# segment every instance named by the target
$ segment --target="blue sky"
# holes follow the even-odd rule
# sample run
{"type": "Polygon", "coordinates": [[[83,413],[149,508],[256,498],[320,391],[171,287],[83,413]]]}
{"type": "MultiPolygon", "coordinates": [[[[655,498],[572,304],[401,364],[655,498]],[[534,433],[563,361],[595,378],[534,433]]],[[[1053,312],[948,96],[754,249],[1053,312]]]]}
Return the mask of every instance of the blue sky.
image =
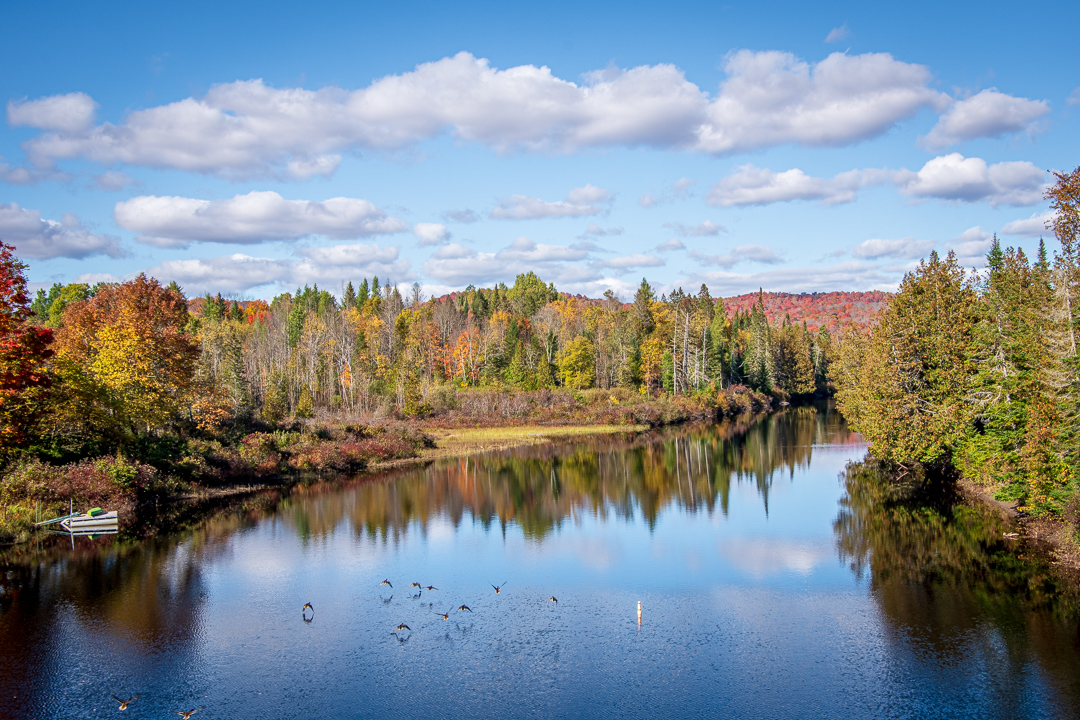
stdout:
{"type": "Polygon", "coordinates": [[[1048,208],[1041,196],[1055,171],[1080,165],[1080,58],[1075,39],[1080,13],[1075,3],[909,3],[883,8],[864,3],[632,4],[374,4],[188,3],[174,5],[37,3],[5,9],[0,39],[0,92],[6,121],[0,130],[0,238],[17,246],[33,284],[122,279],[144,270],[189,292],[265,298],[310,282],[332,290],[372,274],[406,286],[418,281],[428,294],[505,280],[531,269],[564,290],[598,296],[609,287],[627,299],[643,275],[661,290],[705,284],[726,297],[761,287],[782,292],[889,289],[931,249],[956,251],[967,266],[979,266],[992,234],[1031,250],[1037,243],[1048,208]]]}

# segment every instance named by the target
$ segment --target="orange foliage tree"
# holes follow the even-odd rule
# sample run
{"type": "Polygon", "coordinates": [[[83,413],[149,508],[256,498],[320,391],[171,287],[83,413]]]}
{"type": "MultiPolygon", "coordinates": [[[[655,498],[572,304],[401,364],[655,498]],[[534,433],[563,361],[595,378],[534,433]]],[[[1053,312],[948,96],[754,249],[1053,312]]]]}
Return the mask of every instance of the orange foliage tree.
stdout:
{"type": "Polygon", "coordinates": [[[189,320],[186,300],[177,290],[162,287],[155,279],[142,275],[125,283],[102,287],[91,299],[73,304],[65,309],[62,327],[57,334],[56,345],[61,373],[67,382],[67,389],[82,398],[84,403],[105,405],[96,409],[97,420],[137,433],[159,430],[176,420],[178,415],[189,403],[199,346],[184,330],[189,320]]]}

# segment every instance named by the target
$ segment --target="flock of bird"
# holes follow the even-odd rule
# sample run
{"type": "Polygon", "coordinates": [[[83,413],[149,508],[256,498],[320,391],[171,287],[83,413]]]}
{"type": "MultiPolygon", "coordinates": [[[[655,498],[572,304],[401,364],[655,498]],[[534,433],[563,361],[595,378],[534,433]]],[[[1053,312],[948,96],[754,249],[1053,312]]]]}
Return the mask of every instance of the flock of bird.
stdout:
{"type": "MultiPolygon", "coordinates": [[[[409,637],[407,633],[411,634],[412,629],[407,623],[401,622],[390,634],[395,636],[403,644],[409,637]]],[[[409,587],[416,588],[416,594],[412,595],[410,590],[410,599],[420,599],[424,590],[435,591],[440,589],[432,585],[425,586],[417,582],[412,582],[409,587]]],[[[305,603],[302,612],[304,621],[310,623],[314,618],[314,611],[311,603],[305,603]],[[308,610],[312,612],[308,617],[308,610]]],[[[445,621],[449,620],[454,608],[450,607],[445,613],[437,612],[433,613],[445,621]]],[[[456,612],[474,612],[467,604],[461,604],[456,608],[456,612]]],[[[500,594],[506,582],[496,585],[491,585],[496,595],[500,594]]],[[[393,590],[393,585],[389,579],[384,579],[379,586],[386,586],[393,590]]],[[[552,596],[548,599],[548,603],[558,604],[557,598],[552,596]]],[[[388,598],[384,598],[382,603],[387,604],[392,600],[393,594],[388,598]]]]}
{"type": "MultiPolygon", "coordinates": [[[[390,634],[395,636],[401,644],[408,640],[412,630],[408,624],[403,622],[398,624],[390,634]]],[[[437,587],[430,585],[424,586],[417,582],[412,582],[409,587],[416,589],[416,594],[408,596],[413,599],[419,599],[424,591],[439,591],[437,587]]],[[[302,608],[302,617],[305,623],[311,623],[314,619],[315,610],[311,602],[305,602],[302,608]]],[[[139,693],[124,700],[113,693],[112,698],[119,703],[118,709],[122,711],[128,709],[129,705],[140,697],[139,693]]],[[[204,705],[194,709],[185,711],[174,710],[173,712],[186,720],[190,720],[191,716],[205,708],[204,705]]],[[[435,612],[436,616],[448,621],[455,608],[450,608],[445,613],[435,612]]],[[[500,595],[507,582],[496,585],[491,585],[496,595],[500,595]]],[[[456,608],[456,612],[474,612],[467,604],[461,604],[456,608]]],[[[384,579],[379,586],[386,586],[393,590],[393,585],[389,579],[384,579]]],[[[557,605],[558,601],[555,596],[551,596],[546,602],[557,605]]],[[[393,599],[392,595],[388,598],[384,598],[382,603],[387,604],[393,599]]]]}

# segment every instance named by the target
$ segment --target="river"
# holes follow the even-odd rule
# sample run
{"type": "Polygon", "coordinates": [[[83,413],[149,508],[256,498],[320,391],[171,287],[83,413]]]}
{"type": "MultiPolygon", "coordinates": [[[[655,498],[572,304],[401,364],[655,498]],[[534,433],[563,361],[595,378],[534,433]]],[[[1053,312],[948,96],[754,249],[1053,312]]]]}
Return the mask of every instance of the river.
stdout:
{"type": "Polygon", "coordinates": [[[49,538],[6,559],[0,575],[0,718],[111,717],[120,699],[139,694],[122,717],[159,718],[203,706],[196,718],[657,718],[678,715],[739,718],[1080,718],[1080,634],[1075,589],[1059,582],[1044,559],[1018,559],[1007,522],[993,511],[890,482],[863,460],[866,447],[834,411],[799,407],[761,419],[525,448],[444,461],[347,482],[321,483],[264,493],[182,528],[151,537],[49,538]]]}

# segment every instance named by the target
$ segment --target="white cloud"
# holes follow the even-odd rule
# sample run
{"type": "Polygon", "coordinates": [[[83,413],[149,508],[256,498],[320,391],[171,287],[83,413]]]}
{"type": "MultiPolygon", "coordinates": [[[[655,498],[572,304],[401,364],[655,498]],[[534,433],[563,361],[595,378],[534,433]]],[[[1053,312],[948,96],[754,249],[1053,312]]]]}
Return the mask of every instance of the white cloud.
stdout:
{"type": "Polygon", "coordinates": [[[791,143],[813,146],[844,145],[881,134],[925,106],[941,107],[948,99],[927,86],[931,76],[927,67],[897,61],[888,54],[832,55],[813,65],[786,53],[741,51],[727,56],[726,78],[715,98],[687,80],[682,70],[667,64],[585,73],[582,84],[555,77],[549,68],[526,65],[500,70],[466,52],[420,65],[410,72],[379,78],[363,89],[276,89],[257,79],[216,85],[203,96],[130,112],[121,122],[91,126],[94,101],[80,93],[8,104],[9,120],[44,130],[24,145],[33,163],[45,167],[60,159],[83,158],[102,163],[168,168],[233,177],[286,174],[302,178],[333,173],[343,152],[362,150],[399,150],[444,134],[506,152],[572,152],[586,148],[646,146],[721,154],[791,143]]]}
{"type": "Polygon", "coordinates": [[[87,94],[79,92],[62,95],[51,96],[31,101],[24,100],[7,102],[7,115],[8,123],[13,126],[27,126],[49,131],[65,133],[76,133],[86,130],[92,125],[98,104],[87,94]]]}
{"type": "Polygon", "coordinates": [[[1048,229],[1048,224],[1052,221],[1055,215],[1055,211],[1050,210],[1040,213],[1036,213],[1027,218],[1011,221],[1001,228],[1001,234],[1035,237],[1045,236],[1053,232],[1048,229]]]}
{"type": "Polygon", "coordinates": [[[1042,201],[1046,183],[1046,173],[1030,162],[1003,162],[990,165],[980,158],[966,158],[957,152],[931,159],[917,173],[902,171],[895,180],[904,194],[915,197],[972,202],[987,201],[992,206],[1006,205],[1019,206],[1036,204],[1042,201]]]}
{"type": "Polygon", "coordinates": [[[656,256],[643,253],[636,253],[628,255],[611,258],[597,263],[602,267],[612,268],[625,271],[633,268],[652,267],[658,267],[666,264],[664,260],[656,256]]]}
{"type": "Polygon", "coordinates": [[[678,198],[684,198],[689,194],[692,187],[696,182],[695,180],[684,177],[681,178],[673,184],[673,194],[678,198]]]}
{"type": "Polygon", "coordinates": [[[960,266],[980,268],[985,266],[986,255],[992,244],[992,235],[984,231],[978,225],[966,230],[946,244],[947,248],[955,252],[960,266]]]}
{"type": "Polygon", "coordinates": [[[118,171],[107,171],[94,177],[93,187],[97,189],[109,191],[117,191],[122,190],[127,187],[137,186],[139,184],[131,177],[125,173],[118,171]]]}
{"type": "Polygon", "coordinates": [[[41,181],[65,181],[70,179],[70,174],[50,168],[12,166],[0,159],[0,182],[15,185],[31,185],[41,181]]]}
{"type": "Polygon", "coordinates": [[[84,228],[78,218],[69,212],[59,221],[43,219],[40,211],[22,208],[16,203],[0,204],[0,239],[16,248],[16,255],[23,258],[44,259],[64,257],[77,259],[95,255],[106,255],[119,258],[124,255],[115,236],[95,234],[84,228]]]}
{"type": "Polygon", "coordinates": [[[418,239],[421,246],[437,245],[448,239],[449,234],[445,225],[434,223],[416,223],[413,228],[413,233],[418,239]]]}
{"type": "Polygon", "coordinates": [[[856,246],[851,252],[852,257],[867,259],[894,258],[909,259],[924,257],[933,247],[934,243],[929,241],[919,241],[912,237],[906,237],[898,239],[869,239],[856,246]]]}
{"type": "Polygon", "coordinates": [[[238,254],[210,258],[167,260],[145,271],[163,282],[176,281],[189,297],[209,292],[247,293],[255,288],[270,287],[273,294],[302,285],[318,284],[326,288],[335,288],[347,281],[374,275],[396,282],[407,282],[416,278],[406,261],[398,259],[399,251],[395,246],[383,247],[376,244],[348,244],[322,248],[299,248],[295,258],[277,259],[238,254]]]}
{"type": "Polygon", "coordinates": [[[623,234],[623,228],[617,227],[604,228],[595,223],[590,223],[580,237],[582,238],[589,237],[598,237],[617,236],[623,234]]]}
{"type": "Polygon", "coordinates": [[[549,202],[533,197],[513,194],[502,201],[490,214],[491,219],[512,219],[517,220],[546,218],[579,217],[599,214],[607,210],[611,200],[609,190],[588,184],[569,192],[565,200],[549,202]]]}
{"type": "Polygon", "coordinates": [[[682,250],[686,248],[685,244],[677,238],[671,238],[666,241],[656,246],[656,250],[660,252],[665,252],[678,250],[682,250]]]}
{"type": "Polygon", "coordinates": [[[991,88],[982,91],[972,97],[958,101],[940,117],[939,121],[921,141],[922,146],[934,150],[976,138],[995,137],[1008,133],[1033,132],[1035,128],[1034,121],[1051,111],[1047,102],[1011,96],[991,88]]]}
{"type": "Polygon", "coordinates": [[[710,237],[715,236],[728,231],[725,227],[709,220],[707,220],[693,226],[689,226],[677,221],[664,223],[664,227],[672,228],[676,233],[685,237],[710,237]]]}
{"type": "Polygon", "coordinates": [[[708,119],[698,130],[697,149],[714,154],[741,152],[753,149],[789,143],[811,146],[842,146],[879,135],[925,106],[942,107],[948,100],[946,96],[929,88],[930,72],[925,66],[899,62],[887,53],[854,55],[834,53],[812,66],[791,54],[776,51],[754,52],[744,50],[729,55],[725,69],[728,75],[717,98],[708,108],[708,119]]]}
{"type": "Polygon", "coordinates": [[[710,255],[696,251],[690,252],[691,257],[702,265],[711,265],[726,268],[745,262],[750,262],[766,264],[777,264],[783,261],[770,247],[754,244],[746,244],[734,247],[729,253],[714,255],[710,255]]]}
{"type": "Polygon", "coordinates": [[[651,191],[645,193],[638,198],[638,204],[644,208],[648,208],[668,204],[677,200],[682,200],[692,195],[691,188],[696,184],[695,180],[685,177],[683,177],[661,192],[655,194],[651,191]]]}
{"type": "Polygon", "coordinates": [[[798,293],[840,290],[873,290],[896,291],[903,270],[892,272],[876,263],[859,260],[852,260],[825,267],[786,267],[751,273],[737,273],[722,271],[698,271],[687,275],[684,282],[688,287],[703,283],[709,286],[714,295],[728,297],[758,290],[798,293]]]}
{"type": "Polygon", "coordinates": [[[116,283],[121,282],[125,279],[110,273],[84,273],[75,277],[73,282],[78,283],[83,283],[91,285],[99,283],[116,283]]]}
{"type": "Polygon", "coordinates": [[[342,159],[340,155],[332,154],[308,158],[293,159],[287,163],[288,174],[297,179],[304,180],[318,176],[329,177],[336,171],[342,159]]]}
{"type": "Polygon", "coordinates": [[[477,222],[481,219],[479,215],[470,209],[464,209],[462,210],[453,210],[444,212],[443,216],[446,220],[464,224],[469,224],[477,222]]]}
{"type": "Polygon", "coordinates": [[[403,221],[390,217],[368,200],[338,197],[322,201],[287,200],[273,191],[254,191],[231,199],[214,201],[174,196],[143,196],[117,203],[114,212],[116,223],[125,229],[141,233],[139,242],[166,247],[185,247],[192,242],[240,243],[247,244],[275,240],[295,239],[310,235],[323,235],[334,238],[345,239],[401,232],[408,229],[403,221]]]}
{"type": "Polygon", "coordinates": [[[1073,106],[1080,105],[1080,87],[1075,88],[1066,99],[1066,104],[1069,106],[1073,106]]]}
{"type": "Polygon", "coordinates": [[[773,171],[748,164],[739,168],[737,172],[723,179],[714,186],[707,196],[707,204],[723,207],[758,205],[799,200],[819,200],[826,204],[838,204],[852,202],[861,187],[886,182],[893,174],[888,170],[854,170],[841,173],[830,179],[809,176],[797,168],[777,173],[773,171]]]}
{"type": "Polygon", "coordinates": [[[845,22],[844,24],[831,30],[827,35],[824,42],[829,43],[840,42],[850,37],[850,31],[845,22]]]}
{"type": "Polygon", "coordinates": [[[529,238],[523,236],[516,239],[506,247],[493,253],[477,251],[457,243],[450,243],[442,246],[423,264],[424,275],[444,284],[460,287],[470,284],[478,284],[512,280],[516,274],[533,270],[547,281],[572,282],[592,281],[598,279],[596,271],[587,263],[581,262],[588,258],[588,251],[582,247],[538,244],[529,238]]]}

